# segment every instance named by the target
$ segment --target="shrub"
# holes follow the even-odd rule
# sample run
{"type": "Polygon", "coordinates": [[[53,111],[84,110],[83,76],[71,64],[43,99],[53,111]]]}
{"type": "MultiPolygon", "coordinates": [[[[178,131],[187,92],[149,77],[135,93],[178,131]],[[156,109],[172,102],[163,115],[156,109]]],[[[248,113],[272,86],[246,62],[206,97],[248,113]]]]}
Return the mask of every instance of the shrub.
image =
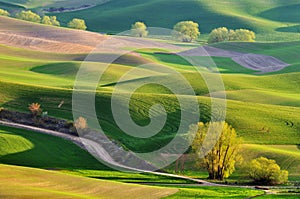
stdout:
{"type": "Polygon", "coordinates": [[[82,130],[88,128],[87,120],[85,118],[81,117],[79,117],[74,123],[74,127],[78,130],[82,130]]]}
{"type": "Polygon", "coordinates": [[[277,165],[275,160],[268,159],[264,157],[262,157],[252,160],[249,166],[249,172],[248,174],[250,178],[254,180],[254,182],[261,184],[272,185],[282,184],[288,181],[288,171],[284,170],[281,170],[279,165],[278,164],[277,165]]]}
{"type": "Polygon", "coordinates": [[[1,9],[0,10],[0,16],[10,16],[10,13],[8,11],[1,9]]]}
{"type": "Polygon", "coordinates": [[[33,103],[28,106],[30,107],[28,107],[34,117],[35,119],[36,117],[36,116],[40,115],[42,111],[41,106],[39,103],[33,103]]]}

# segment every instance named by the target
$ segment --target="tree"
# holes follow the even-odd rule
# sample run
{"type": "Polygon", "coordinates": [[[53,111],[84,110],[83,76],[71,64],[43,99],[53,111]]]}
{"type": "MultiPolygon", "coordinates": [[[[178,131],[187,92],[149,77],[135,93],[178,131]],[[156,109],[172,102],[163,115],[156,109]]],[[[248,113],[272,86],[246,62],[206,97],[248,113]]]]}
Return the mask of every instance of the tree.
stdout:
{"type": "Polygon", "coordinates": [[[52,17],[46,16],[45,15],[42,19],[41,23],[48,25],[59,26],[60,26],[60,22],[58,21],[57,20],[56,16],[50,16],[52,17]]]}
{"type": "Polygon", "coordinates": [[[82,19],[75,18],[73,19],[68,23],[68,27],[71,28],[83,30],[86,30],[87,28],[87,27],[84,20],[82,19]]]}
{"type": "Polygon", "coordinates": [[[213,30],[212,31],[209,36],[208,43],[213,43],[227,41],[239,41],[250,42],[254,42],[256,37],[254,32],[246,29],[229,30],[225,27],[221,27],[213,30]]]}
{"type": "Polygon", "coordinates": [[[192,142],[192,148],[199,156],[205,151],[213,147],[202,159],[198,158],[196,162],[198,166],[204,166],[207,170],[209,174],[209,179],[223,180],[225,178],[229,177],[235,169],[235,162],[243,160],[239,154],[241,139],[237,137],[236,131],[230,125],[225,122],[211,122],[205,124],[201,122],[197,125],[191,126],[191,131],[197,129],[196,135],[192,142]]]}
{"type": "Polygon", "coordinates": [[[148,35],[147,26],[146,27],[145,23],[141,22],[137,22],[133,24],[131,28],[131,35],[137,37],[146,37],[148,35]]]}
{"type": "Polygon", "coordinates": [[[20,19],[28,21],[40,23],[41,19],[41,17],[37,14],[29,10],[30,11],[22,11],[15,16],[19,19],[20,19]]]}
{"type": "Polygon", "coordinates": [[[0,16],[10,16],[10,13],[8,11],[1,9],[0,10],[0,16]]]}
{"type": "Polygon", "coordinates": [[[254,42],[256,37],[254,32],[246,29],[237,29],[237,31],[236,29],[232,40],[238,41],[253,42],[254,42]]]}
{"type": "Polygon", "coordinates": [[[34,119],[36,119],[37,116],[41,114],[42,111],[41,106],[39,103],[33,103],[28,106],[30,107],[28,107],[32,114],[34,119]]]}
{"type": "Polygon", "coordinates": [[[199,25],[196,23],[192,21],[183,21],[176,24],[173,29],[174,29],[174,34],[175,38],[180,40],[184,42],[191,42],[199,37],[200,34],[199,29],[199,25]]]}
{"type": "Polygon", "coordinates": [[[249,177],[254,180],[254,182],[261,184],[271,185],[282,184],[288,181],[288,171],[284,170],[281,170],[279,165],[278,164],[277,165],[275,160],[268,159],[264,157],[262,157],[252,160],[249,166],[248,172],[249,177]]]}
{"type": "Polygon", "coordinates": [[[219,42],[228,41],[229,39],[229,30],[225,27],[221,27],[213,30],[212,31],[209,36],[208,43],[215,43],[219,42]]]}

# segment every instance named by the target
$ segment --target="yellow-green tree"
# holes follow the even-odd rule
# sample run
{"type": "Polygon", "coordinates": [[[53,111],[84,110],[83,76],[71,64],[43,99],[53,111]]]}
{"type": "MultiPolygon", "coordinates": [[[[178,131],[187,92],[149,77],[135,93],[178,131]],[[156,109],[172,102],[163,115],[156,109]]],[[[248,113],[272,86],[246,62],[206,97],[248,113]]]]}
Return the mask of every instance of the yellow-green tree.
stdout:
{"type": "Polygon", "coordinates": [[[51,17],[47,16],[44,16],[42,19],[41,23],[43,24],[55,26],[60,26],[60,22],[58,21],[57,20],[56,16],[49,16],[51,17]]]}
{"type": "Polygon", "coordinates": [[[68,27],[71,28],[75,29],[86,30],[87,28],[87,27],[84,20],[82,19],[75,18],[73,19],[68,23],[68,27]]]}
{"type": "Polygon", "coordinates": [[[174,32],[173,34],[175,38],[180,40],[184,42],[191,42],[196,39],[200,36],[199,26],[198,23],[196,23],[192,21],[184,21],[177,23],[174,27],[174,32]]]}
{"type": "Polygon", "coordinates": [[[148,35],[147,26],[146,27],[145,23],[141,22],[138,22],[134,23],[131,27],[131,35],[137,37],[146,37],[148,35]]]}
{"type": "Polygon", "coordinates": [[[252,31],[245,29],[239,29],[235,30],[235,31],[232,37],[233,42],[234,41],[239,41],[250,42],[254,42],[256,37],[255,33],[252,31]]]}
{"type": "Polygon", "coordinates": [[[197,158],[196,162],[198,166],[206,168],[209,174],[209,179],[223,180],[225,178],[229,177],[235,169],[235,165],[237,161],[243,160],[239,153],[241,139],[237,137],[236,131],[228,123],[224,122],[211,122],[205,124],[201,122],[197,125],[191,126],[190,130],[194,132],[196,128],[197,132],[192,142],[192,147],[193,151],[197,153],[197,158]]]}
{"type": "Polygon", "coordinates": [[[280,166],[278,164],[277,165],[275,160],[268,159],[264,157],[260,157],[251,161],[249,165],[248,171],[249,177],[255,181],[255,182],[260,184],[271,185],[282,184],[288,181],[288,171],[284,170],[281,170],[280,166]]]}
{"type": "Polygon", "coordinates": [[[208,43],[212,43],[221,42],[229,40],[229,30],[225,27],[221,27],[213,30],[212,31],[209,36],[208,43]]]}
{"type": "Polygon", "coordinates": [[[212,30],[209,36],[208,43],[214,43],[226,41],[237,41],[250,42],[254,42],[256,37],[254,32],[246,29],[229,30],[225,27],[220,27],[222,28],[219,28],[212,30]]]}
{"type": "Polygon", "coordinates": [[[34,22],[40,23],[39,22],[41,21],[41,17],[37,14],[29,10],[27,11],[21,11],[21,12],[16,14],[16,18],[23,20],[34,22]]]}
{"type": "Polygon", "coordinates": [[[10,16],[10,13],[7,11],[3,9],[0,9],[0,16],[10,16]]]}

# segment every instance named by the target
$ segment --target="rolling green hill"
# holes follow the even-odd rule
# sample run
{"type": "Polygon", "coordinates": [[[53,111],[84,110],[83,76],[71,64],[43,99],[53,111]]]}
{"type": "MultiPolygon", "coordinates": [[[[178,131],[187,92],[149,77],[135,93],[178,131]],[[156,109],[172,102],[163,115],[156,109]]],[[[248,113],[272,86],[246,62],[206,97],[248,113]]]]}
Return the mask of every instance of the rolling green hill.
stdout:
{"type": "Polygon", "coordinates": [[[286,1],[282,0],[273,1],[267,0],[247,0],[243,1],[233,0],[222,2],[215,0],[155,0],[151,1],[143,0],[137,0],[125,1],[121,0],[73,1],[68,0],[60,1],[51,0],[46,2],[38,0],[33,1],[21,0],[8,1],[4,0],[0,2],[0,7],[12,10],[10,7],[19,6],[26,8],[33,9],[39,12],[40,9],[52,7],[55,8],[72,8],[75,10],[59,13],[52,13],[57,16],[64,26],[73,18],[81,18],[85,19],[89,30],[97,32],[111,33],[115,34],[130,29],[131,24],[137,21],[143,21],[150,27],[155,27],[172,28],[178,22],[184,20],[192,20],[200,23],[200,29],[203,34],[209,33],[212,29],[224,26],[234,29],[237,28],[245,28],[250,29],[258,33],[257,39],[261,41],[294,40],[300,40],[299,33],[300,24],[298,8],[300,4],[299,0],[286,1]],[[82,5],[90,6],[85,9],[80,9],[82,5]]]}
{"type": "MultiPolygon", "coordinates": [[[[235,63],[230,58],[213,57],[220,71],[226,89],[227,99],[227,114],[226,119],[237,131],[238,135],[242,137],[249,157],[264,155],[277,160],[281,164],[289,164],[285,168],[290,170],[293,179],[299,180],[297,166],[299,162],[299,151],[295,145],[299,145],[300,108],[299,65],[299,42],[275,42],[273,43],[223,43],[212,45],[215,47],[242,52],[270,55],[287,62],[290,66],[281,71],[274,73],[261,74],[235,63]]],[[[209,121],[210,113],[211,100],[203,78],[186,62],[173,54],[163,54],[163,49],[142,49],[132,54],[123,56],[114,63],[110,65],[99,82],[95,99],[98,119],[106,134],[111,138],[122,144],[126,148],[141,152],[148,152],[162,147],[172,139],[178,127],[181,115],[180,110],[192,111],[189,103],[185,108],[180,107],[176,98],[169,90],[156,84],[151,84],[140,88],[131,96],[130,111],[131,116],[137,124],[144,125],[149,124],[149,108],[157,102],[163,105],[168,114],[167,122],[162,131],[156,135],[146,140],[130,136],[121,131],[113,117],[111,109],[111,96],[116,84],[123,75],[135,68],[139,73],[130,76],[128,80],[120,83],[128,88],[146,80],[152,80],[159,83],[169,83],[179,88],[182,86],[177,75],[166,73],[161,65],[181,73],[188,81],[194,89],[198,100],[202,121],[209,121]],[[146,63],[156,64],[151,68],[145,69],[136,67],[146,63]]],[[[86,54],[75,54],[42,52],[31,50],[25,46],[18,48],[0,44],[0,107],[21,111],[28,112],[28,104],[35,102],[41,103],[43,110],[48,112],[50,116],[72,120],[72,90],[76,74],[86,54]],[[65,103],[60,109],[58,105],[63,99],[65,103]]],[[[88,154],[69,142],[49,136],[4,127],[0,127],[0,163],[46,168],[74,169],[76,173],[107,169],[88,154]]],[[[91,61],[88,65],[90,74],[96,71],[91,61]]],[[[158,1],[139,2],[143,5],[155,5],[158,1]]],[[[13,26],[22,35],[22,26],[13,26]]],[[[123,4],[124,9],[131,9],[135,6],[123,4]]],[[[200,66],[203,73],[207,73],[207,67],[200,66]]],[[[123,178],[114,173],[108,173],[116,178],[123,178]]],[[[124,98],[120,94],[119,102],[125,102],[124,98]]],[[[97,67],[103,67],[106,63],[98,63],[97,67]]],[[[63,30],[51,26],[51,30],[63,30]]],[[[187,101],[193,97],[185,95],[187,101]]],[[[108,53],[98,53],[100,57],[108,53]]],[[[70,39],[75,35],[66,35],[70,39]]],[[[156,107],[154,113],[160,113],[156,107]]],[[[18,24],[26,24],[19,20],[18,24]]],[[[90,177],[98,177],[91,173],[90,177]]],[[[117,0],[110,3],[118,3],[117,0]]]]}
{"type": "MultiPolygon", "coordinates": [[[[279,1],[260,0],[250,1],[243,1],[233,0],[222,2],[215,0],[175,0],[157,0],[153,1],[139,0],[128,1],[116,0],[112,0],[107,3],[85,10],[56,14],[63,23],[67,23],[72,17],[80,17],[86,20],[89,30],[100,32],[116,33],[129,29],[130,25],[136,21],[144,21],[148,26],[155,27],[172,28],[178,21],[187,20],[192,20],[198,22],[202,33],[208,33],[214,28],[225,26],[231,28],[248,28],[260,34],[272,33],[276,33],[275,30],[279,31],[278,36],[283,33],[279,33],[282,28],[299,25],[300,21],[296,9],[300,2],[296,0],[290,1],[279,0],[279,1]],[[283,17],[279,17],[277,13],[285,13],[283,17]]],[[[298,38],[300,37],[294,34],[293,37],[298,38]]],[[[265,37],[264,40],[273,39],[265,37]]],[[[292,38],[286,38],[287,40],[292,38]]]]}

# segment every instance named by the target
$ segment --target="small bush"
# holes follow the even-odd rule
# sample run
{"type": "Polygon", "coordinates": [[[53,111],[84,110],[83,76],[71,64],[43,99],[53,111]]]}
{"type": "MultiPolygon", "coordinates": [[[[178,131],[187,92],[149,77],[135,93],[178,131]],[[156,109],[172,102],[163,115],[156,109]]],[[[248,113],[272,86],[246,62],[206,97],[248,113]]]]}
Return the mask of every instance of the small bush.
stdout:
{"type": "Polygon", "coordinates": [[[8,11],[1,9],[0,10],[0,16],[10,16],[10,13],[8,11]]]}
{"type": "Polygon", "coordinates": [[[254,180],[254,182],[259,183],[257,184],[274,185],[283,184],[287,182],[288,180],[288,171],[284,170],[281,170],[279,165],[278,164],[277,165],[275,160],[268,159],[264,157],[262,157],[252,160],[249,166],[249,172],[248,174],[250,178],[254,180]]]}
{"type": "Polygon", "coordinates": [[[38,103],[33,103],[28,106],[30,107],[28,107],[34,117],[34,118],[42,113],[41,105],[38,103]]]}
{"type": "Polygon", "coordinates": [[[82,130],[88,128],[87,120],[85,118],[81,117],[79,117],[74,123],[74,127],[78,130],[82,130]]]}

